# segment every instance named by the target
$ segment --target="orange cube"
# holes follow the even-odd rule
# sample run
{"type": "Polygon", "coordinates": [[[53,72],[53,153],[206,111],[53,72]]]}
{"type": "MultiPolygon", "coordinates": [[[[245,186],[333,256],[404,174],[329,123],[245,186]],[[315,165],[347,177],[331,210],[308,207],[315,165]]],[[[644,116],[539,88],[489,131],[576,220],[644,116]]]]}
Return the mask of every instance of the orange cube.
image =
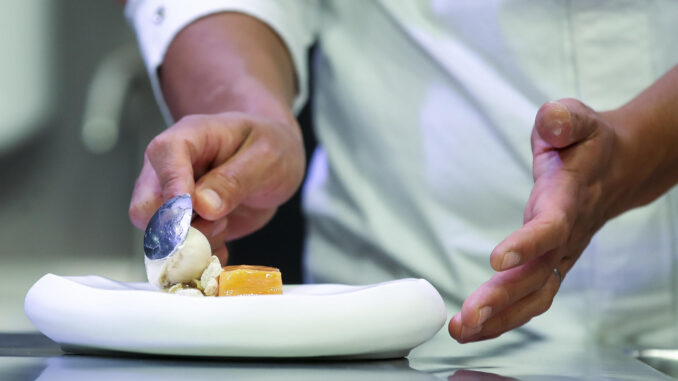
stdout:
{"type": "Polygon", "coordinates": [[[277,268],[261,266],[241,265],[224,267],[219,275],[219,281],[218,296],[254,295],[275,294],[282,294],[282,283],[281,272],[277,268]]]}

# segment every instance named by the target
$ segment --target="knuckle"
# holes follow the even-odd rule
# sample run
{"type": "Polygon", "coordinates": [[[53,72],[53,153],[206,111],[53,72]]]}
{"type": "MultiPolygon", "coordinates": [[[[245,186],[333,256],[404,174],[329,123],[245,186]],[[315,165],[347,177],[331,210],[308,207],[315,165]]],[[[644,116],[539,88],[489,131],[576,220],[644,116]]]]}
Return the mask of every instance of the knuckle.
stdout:
{"type": "Polygon", "coordinates": [[[148,217],[143,208],[138,204],[134,203],[129,206],[128,210],[128,214],[130,219],[135,226],[140,229],[144,229],[146,224],[148,217]]]}
{"type": "Polygon", "coordinates": [[[167,194],[173,192],[177,189],[181,189],[185,182],[184,177],[179,173],[170,173],[164,180],[164,184],[162,184],[163,196],[172,197],[176,194],[167,194]]]}
{"type": "Polygon", "coordinates": [[[547,287],[548,283],[550,279],[553,275],[553,259],[557,258],[556,254],[549,257],[544,257],[538,264],[536,271],[540,272],[538,278],[540,283],[539,286],[541,288],[547,287]]]}
{"type": "Polygon", "coordinates": [[[537,310],[535,316],[541,315],[542,314],[549,310],[552,305],[553,299],[549,294],[548,296],[539,301],[537,308],[537,310]]]}
{"type": "Polygon", "coordinates": [[[246,114],[238,113],[233,116],[235,117],[234,122],[236,123],[247,132],[256,130],[254,129],[256,123],[257,125],[257,122],[253,117],[246,114]]]}
{"type": "Polygon", "coordinates": [[[148,158],[155,156],[156,152],[158,152],[163,144],[162,139],[159,137],[162,135],[158,135],[151,140],[147,146],[145,150],[145,156],[150,157],[148,158]]]}
{"type": "Polygon", "coordinates": [[[512,315],[507,313],[502,313],[498,318],[499,327],[511,327],[515,324],[512,320],[512,315]]]}
{"type": "Polygon", "coordinates": [[[217,188],[216,190],[221,193],[222,197],[228,200],[228,196],[235,193],[240,193],[244,187],[244,182],[241,175],[236,171],[232,170],[226,171],[218,171],[220,170],[214,172],[213,181],[217,188]]]}
{"type": "Polygon", "coordinates": [[[139,220],[140,216],[140,211],[136,204],[130,204],[129,208],[128,209],[128,215],[130,219],[135,225],[136,227],[136,222],[139,220]]]}
{"type": "Polygon", "coordinates": [[[190,114],[182,117],[176,122],[175,126],[193,126],[198,125],[204,123],[205,119],[205,115],[194,114],[190,114]]]}
{"type": "Polygon", "coordinates": [[[507,305],[511,303],[513,298],[512,298],[510,293],[506,286],[502,285],[496,285],[494,291],[494,297],[498,303],[498,305],[503,306],[507,305]]]}
{"type": "Polygon", "coordinates": [[[147,146],[145,151],[145,155],[149,158],[157,157],[158,155],[162,155],[166,150],[168,146],[171,142],[171,140],[167,133],[161,133],[152,139],[147,146]]]}
{"type": "MultiPolygon", "coordinates": [[[[540,297],[537,301],[536,312],[534,316],[540,315],[544,313],[550,309],[553,303],[557,290],[557,286],[553,287],[547,285],[543,290],[540,297]]],[[[556,282],[551,282],[552,284],[556,282]]]]}
{"type": "Polygon", "coordinates": [[[569,236],[570,232],[570,226],[569,221],[570,219],[568,215],[565,211],[555,211],[549,222],[549,223],[553,228],[555,234],[554,239],[559,243],[565,242],[569,236]]]}
{"type": "Polygon", "coordinates": [[[272,163],[277,163],[282,156],[279,149],[279,145],[270,137],[267,136],[262,138],[257,141],[257,149],[259,154],[266,158],[272,163]]]}

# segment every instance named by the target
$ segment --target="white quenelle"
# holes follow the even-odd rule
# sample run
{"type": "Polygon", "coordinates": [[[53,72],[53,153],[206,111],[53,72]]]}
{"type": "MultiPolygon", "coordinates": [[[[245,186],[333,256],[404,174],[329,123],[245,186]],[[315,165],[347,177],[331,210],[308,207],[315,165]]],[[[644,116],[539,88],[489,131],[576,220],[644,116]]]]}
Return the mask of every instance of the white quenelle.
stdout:
{"type": "Polygon", "coordinates": [[[145,256],[145,262],[147,277],[150,284],[159,289],[164,289],[173,284],[188,283],[196,279],[200,279],[203,272],[209,265],[212,255],[210,244],[206,237],[197,229],[191,226],[185,240],[177,247],[174,253],[163,259],[153,260],[145,256]]]}

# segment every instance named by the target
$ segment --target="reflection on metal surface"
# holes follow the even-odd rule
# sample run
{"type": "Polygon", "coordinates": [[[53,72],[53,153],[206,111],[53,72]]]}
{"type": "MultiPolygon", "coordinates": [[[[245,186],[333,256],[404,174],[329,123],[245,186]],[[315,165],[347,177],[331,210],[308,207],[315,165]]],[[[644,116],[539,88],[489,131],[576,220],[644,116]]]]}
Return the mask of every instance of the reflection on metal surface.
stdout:
{"type": "Polygon", "coordinates": [[[180,244],[186,239],[190,226],[192,215],[192,201],[189,194],[184,194],[175,197],[167,201],[158,209],[149,222],[144,235],[144,251],[147,258],[153,260],[163,259],[171,255],[180,244]]]}
{"type": "Polygon", "coordinates": [[[678,379],[678,349],[639,349],[631,352],[632,356],[663,373],[678,379]]]}
{"type": "Polygon", "coordinates": [[[492,373],[462,369],[457,371],[452,375],[447,378],[448,381],[509,381],[517,381],[517,379],[512,377],[505,377],[492,373]]]}
{"type": "MultiPolygon", "coordinates": [[[[632,355],[639,355],[642,351],[624,352],[620,349],[606,349],[580,344],[574,345],[552,341],[537,343],[504,351],[495,351],[496,343],[486,342],[475,345],[455,345],[446,337],[428,342],[407,359],[384,361],[310,361],[255,359],[245,361],[236,359],[184,357],[102,355],[96,356],[62,355],[55,343],[38,334],[9,335],[0,333],[0,377],[1,381],[50,380],[161,380],[165,381],[214,379],[243,380],[260,379],[269,380],[407,380],[502,381],[519,380],[523,381],[608,380],[641,381],[670,381],[671,378],[634,359],[632,355]]],[[[676,352],[651,350],[642,353],[655,354],[659,357],[673,357],[676,352]]]]}
{"type": "Polygon", "coordinates": [[[406,359],[386,361],[336,362],[298,362],[257,360],[249,362],[221,360],[177,358],[108,358],[68,356],[49,358],[46,368],[37,379],[41,381],[60,380],[131,380],[142,379],[146,381],[199,380],[217,380],[221,379],[238,380],[316,380],[321,379],[325,381],[340,380],[436,380],[435,376],[411,369],[406,359]]]}

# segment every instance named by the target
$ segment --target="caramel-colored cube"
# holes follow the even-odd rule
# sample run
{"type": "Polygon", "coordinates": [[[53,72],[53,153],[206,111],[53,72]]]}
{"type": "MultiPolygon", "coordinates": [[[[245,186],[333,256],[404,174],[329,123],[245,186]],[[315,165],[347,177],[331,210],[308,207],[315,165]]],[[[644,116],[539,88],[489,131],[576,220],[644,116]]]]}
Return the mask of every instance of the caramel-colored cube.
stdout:
{"type": "Polygon", "coordinates": [[[254,295],[275,294],[282,294],[282,282],[281,273],[277,268],[261,266],[241,265],[235,266],[225,266],[219,276],[219,281],[218,296],[254,295]]]}

